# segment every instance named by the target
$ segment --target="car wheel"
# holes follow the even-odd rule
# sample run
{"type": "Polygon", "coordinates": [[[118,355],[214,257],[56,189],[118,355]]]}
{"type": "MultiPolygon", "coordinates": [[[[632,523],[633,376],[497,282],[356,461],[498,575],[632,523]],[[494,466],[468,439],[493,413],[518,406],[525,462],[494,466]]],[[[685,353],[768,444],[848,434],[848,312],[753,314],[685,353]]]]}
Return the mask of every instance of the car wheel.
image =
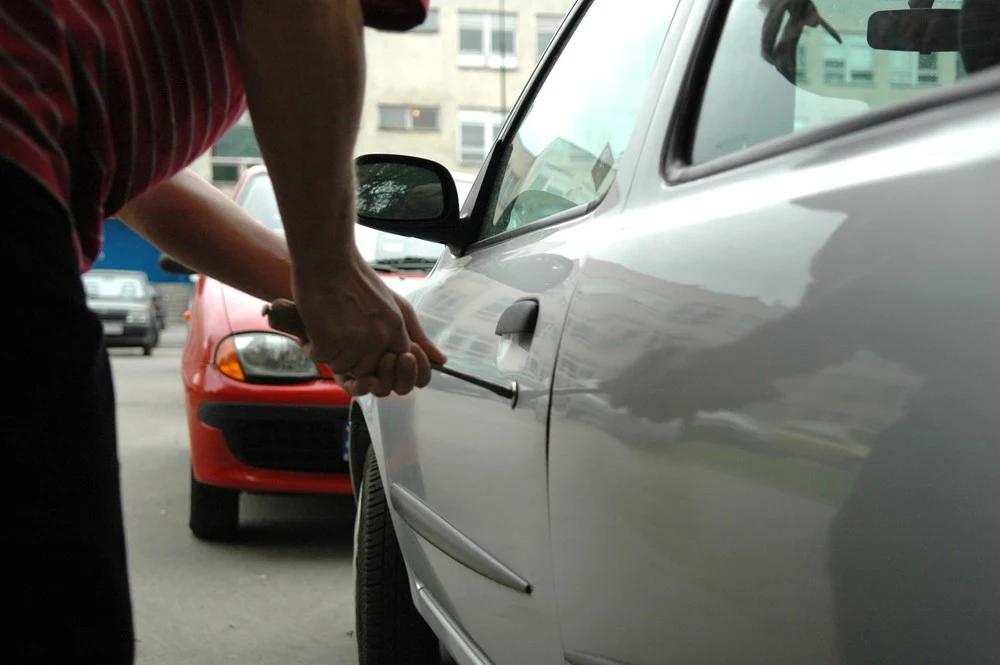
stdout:
{"type": "Polygon", "coordinates": [[[239,491],[207,485],[197,481],[192,470],[191,475],[190,510],[189,527],[195,536],[204,540],[220,540],[233,536],[238,529],[239,507],[239,491]]]}
{"type": "Polygon", "coordinates": [[[152,350],[159,344],[159,332],[154,322],[147,335],[148,342],[142,346],[144,355],[148,356],[152,354],[152,350]]]}
{"type": "Polygon", "coordinates": [[[442,659],[437,638],[414,607],[407,572],[392,523],[374,451],[369,447],[365,459],[359,503],[357,547],[355,557],[356,630],[360,665],[439,665],[442,659]]]}

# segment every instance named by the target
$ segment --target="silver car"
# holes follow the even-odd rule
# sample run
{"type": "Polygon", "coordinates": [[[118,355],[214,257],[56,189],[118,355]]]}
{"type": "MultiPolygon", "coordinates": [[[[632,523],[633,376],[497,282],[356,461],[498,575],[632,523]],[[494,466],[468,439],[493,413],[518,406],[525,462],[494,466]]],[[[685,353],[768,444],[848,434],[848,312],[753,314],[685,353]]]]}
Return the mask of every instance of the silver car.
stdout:
{"type": "Polygon", "coordinates": [[[427,389],[402,397],[357,399],[351,407],[350,456],[359,506],[356,555],[357,631],[361,663],[437,664],[443,651],[460,664],[572,665],[1000,663],[1000,97],[1000,3],[990,0],[582,0],[570,12],[500,133],[463,207],[443,166],[413,157],[374,155],[359,158],[361,224],[447,244],[427,282],[410,296],[423,325],[450,360],[427,389]]]}

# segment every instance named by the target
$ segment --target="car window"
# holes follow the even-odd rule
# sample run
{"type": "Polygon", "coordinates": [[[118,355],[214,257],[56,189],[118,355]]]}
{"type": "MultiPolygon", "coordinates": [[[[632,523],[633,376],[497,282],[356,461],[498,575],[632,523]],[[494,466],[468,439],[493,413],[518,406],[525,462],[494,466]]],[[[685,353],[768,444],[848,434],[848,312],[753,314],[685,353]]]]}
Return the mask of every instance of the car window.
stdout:
{"type": "Polygon", "coordinates": [[[909,0],[733,0],[724,24],[709,74],[696,125],[690,160],[695,164],[740,151],[769,140],[832,123],[922,95],[1000,62],[1000,48],[995,40],[1000,19],[1000,3],[978,0],[937,0],[931,9],[911,9],[909,0]]]}
{"type": "Polygon", "coordinates": [[[493,188],[479,239],[484,239],[593,201],[603,196],[613,181],[624,150],[632,134],[638,111],[676,3],[670,0],[651,2],[644,0],[594,0],[535,95],[514,136],[506,148],[501,167],[493,188]]]}
{"type": "Polygon", "coordinates": [[[135,276],[91,272],[85,273],[82,277],[85,292],[89,298],[116,300],[143,300],[151,295],[147,291],[145,281],[135,276]]]}

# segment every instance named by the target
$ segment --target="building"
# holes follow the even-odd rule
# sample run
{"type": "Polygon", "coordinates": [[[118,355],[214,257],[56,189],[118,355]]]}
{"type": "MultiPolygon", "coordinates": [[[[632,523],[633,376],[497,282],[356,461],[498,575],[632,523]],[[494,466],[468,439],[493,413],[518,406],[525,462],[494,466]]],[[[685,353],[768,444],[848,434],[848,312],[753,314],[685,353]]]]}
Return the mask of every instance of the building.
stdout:
{"type": "MultiPolygon", "coordinates": [[[[424,24],[406,34],[366,30],[366,97],[356,154],[387,152],[419,155],[438,161],[453,171],[477,173],[508,113],[527,82],[537,62],[574,0],[432,0],[430,13],[424,24]]],[[[230,191],[244,169],[262,160],[248,115],[193,166],[224,191],[230,191]]]]}

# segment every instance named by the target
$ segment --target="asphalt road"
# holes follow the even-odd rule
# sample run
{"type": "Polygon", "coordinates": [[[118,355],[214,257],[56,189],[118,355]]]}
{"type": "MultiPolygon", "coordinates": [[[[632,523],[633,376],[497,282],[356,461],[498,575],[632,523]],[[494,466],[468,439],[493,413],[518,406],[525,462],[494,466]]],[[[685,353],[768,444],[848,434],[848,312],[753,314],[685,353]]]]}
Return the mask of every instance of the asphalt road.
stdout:
{"type": "Polygon", "coordinates": [[[187,526],[189,499],[189,451],[179,367],[184,334],[183,324],[173,324],[151,357],[143,357],[140,349],[111,350],[118,406],[119,451],[122,464],[123,495],[137,638],[137,665],[204,665],[234,662],[249,665],[356,665],[352,581],[353,499],[341,498],[243,496],[241,507],[241,535],[234,543],[210,544],[195,540],[187,526]]]}

